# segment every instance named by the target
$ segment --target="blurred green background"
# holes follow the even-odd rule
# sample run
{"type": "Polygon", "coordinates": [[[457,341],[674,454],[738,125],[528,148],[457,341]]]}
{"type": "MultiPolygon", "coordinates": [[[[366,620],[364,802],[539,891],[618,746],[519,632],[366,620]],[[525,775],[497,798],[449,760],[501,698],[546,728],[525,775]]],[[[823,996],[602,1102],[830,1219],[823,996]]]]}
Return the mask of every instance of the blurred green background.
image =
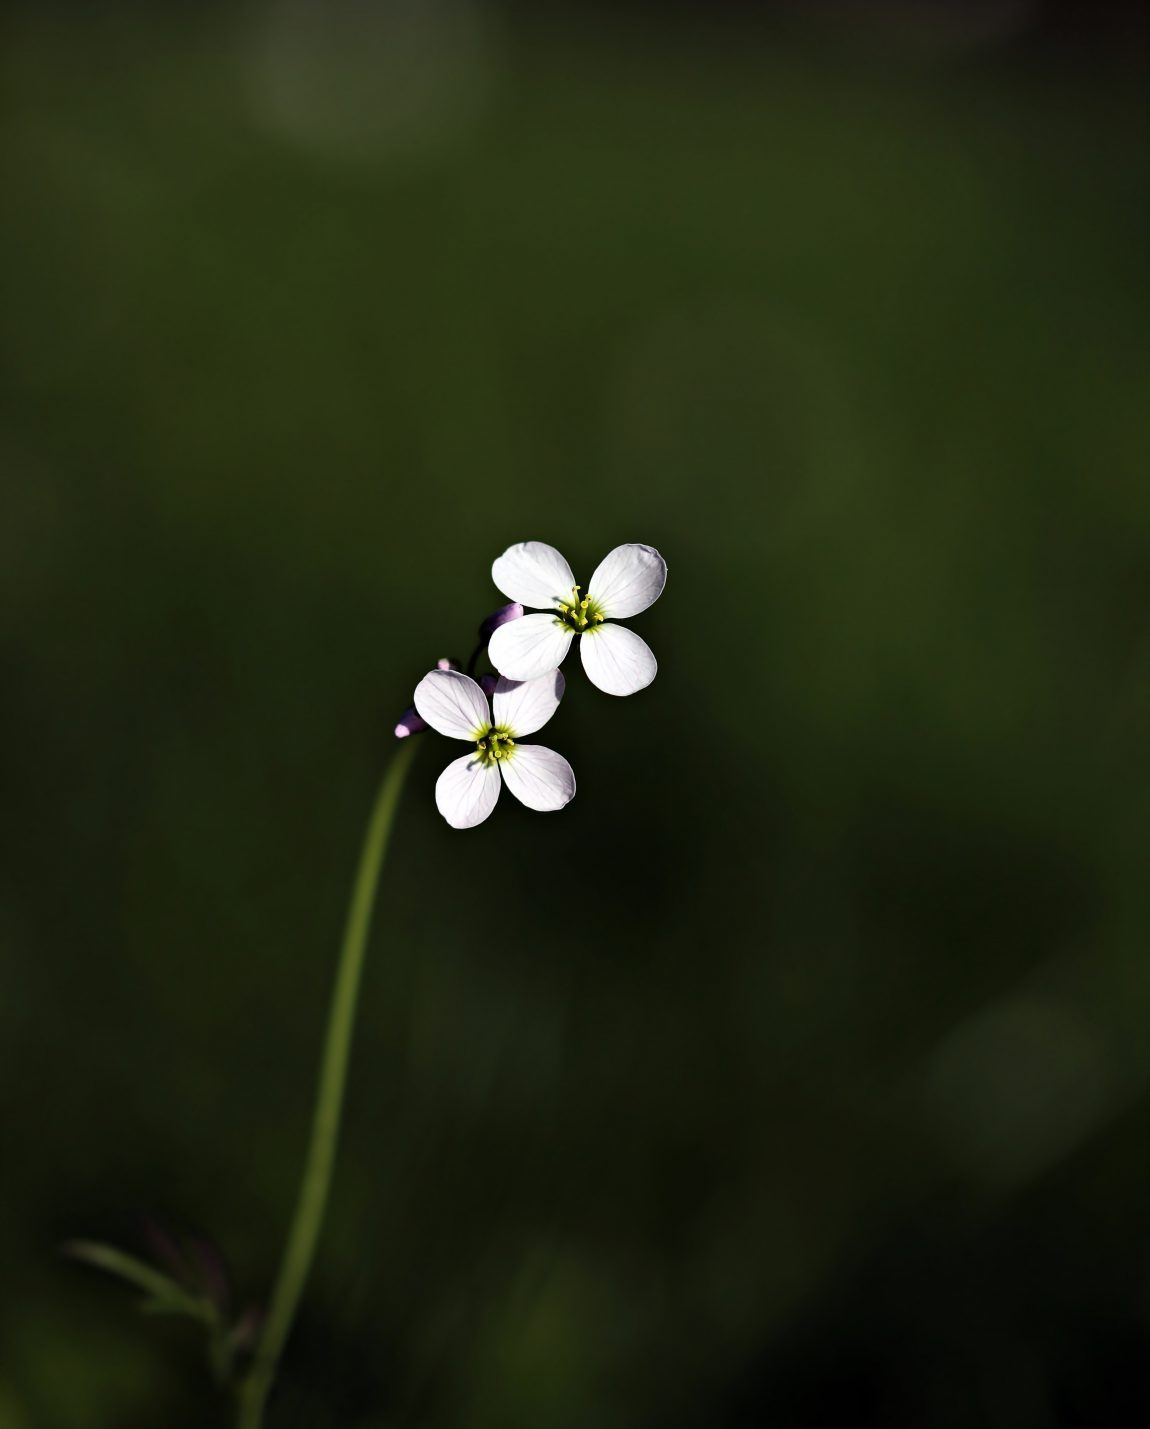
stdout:
{"type": "Polygon", "coordinates": [[[384,884],[331,1216],[269,1429],[399,1429],[1114,1425],[1150,1415],[1150,899],[1145,868],[1150,795],[1150,367],[1144,27],[1118,11],[1022,3],[574,8],[272,0],[232,6],[10,6],[0,24],[0,626],[3,817],[0,821],[0,1426],[4,1429],[189,1429],[230,1423],[189,1326],[138,1317],[130,1293],[57,1253],[79,1233],[140,1249],[144,1215],[196,1225],[223,1246],[243,1305],[265,1297],[294,1197],[333,959],[363,822],[413,684],[440,655],[465,656],[495,593],[489,563],[511,541],[551,541],[584,576],[619,541],[657,544],[671,564],[665,597],[635,624],[661,659],[649,691],[613,702],[574,672],[548,740],[576,765],[579,796],[561,816],[532,816],[506,798],[482,830],[455,834],[435,813],[433,779],[457,749],[424,735],[384,884]]]}

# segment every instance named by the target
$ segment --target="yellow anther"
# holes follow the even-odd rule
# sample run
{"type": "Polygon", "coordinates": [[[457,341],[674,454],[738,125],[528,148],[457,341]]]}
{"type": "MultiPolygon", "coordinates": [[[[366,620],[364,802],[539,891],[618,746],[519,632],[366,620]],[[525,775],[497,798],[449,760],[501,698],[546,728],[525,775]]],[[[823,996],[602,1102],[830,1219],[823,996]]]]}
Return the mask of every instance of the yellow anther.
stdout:
{"type": "Polygon", "coordinates": [[[586,616],[581,616],[579,619],[579,623],[580,627],[586,627],[588,623],[588,620],[586,616]]]}
{"type": "Polygon", "coordinates": [[[605,619],[601,613],[596,613],[594,617],[595,622],[600,623],[605,619]]]}
{"type": "Polygon", "coordinates": [[[589,607],[590,603],[589,598],[584,598],[580,603],[580,609],[585,610],[589,607]]]}

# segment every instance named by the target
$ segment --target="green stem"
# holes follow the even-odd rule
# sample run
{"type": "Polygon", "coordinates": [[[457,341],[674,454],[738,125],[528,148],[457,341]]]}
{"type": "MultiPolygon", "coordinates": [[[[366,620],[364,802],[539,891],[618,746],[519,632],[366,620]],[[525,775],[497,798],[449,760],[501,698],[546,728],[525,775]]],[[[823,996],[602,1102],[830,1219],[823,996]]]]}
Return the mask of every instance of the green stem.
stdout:
{"type": "Polygon", "coordinates": [[[326,1206],[341,1121],[358,994],[378,881],[398,803],[416,741],[411,737],[401,744],[381,783],[366,832],[352,894],[329,1015],[310,1140],[295,1213],[264,1326],[252,1365],[239,1390],[239,1429],[261,1429],[266,1401],[312,1264],[326,1206]]]}

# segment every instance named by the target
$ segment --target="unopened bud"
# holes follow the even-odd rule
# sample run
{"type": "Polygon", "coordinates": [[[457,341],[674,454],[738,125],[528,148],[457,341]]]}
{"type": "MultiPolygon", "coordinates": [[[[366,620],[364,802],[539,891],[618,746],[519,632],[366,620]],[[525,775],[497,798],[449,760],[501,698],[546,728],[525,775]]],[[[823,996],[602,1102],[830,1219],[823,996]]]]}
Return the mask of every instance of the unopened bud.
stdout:
{"type": "Polygon", "coordinates": [[[509,622],[521,618],[524,614],[524,608],[519,602],[513,602],[500,607],[485,618],[479,628],[479,640],[485,644],[489,640],[496,629],[509,622]]]}
{"type": "Polygon", "coordinates": [[[415,708],[411,707],[402,715],[394,730],[395,737],[401,739],[426,730],[429,726],[419,715],[415,708]]]}

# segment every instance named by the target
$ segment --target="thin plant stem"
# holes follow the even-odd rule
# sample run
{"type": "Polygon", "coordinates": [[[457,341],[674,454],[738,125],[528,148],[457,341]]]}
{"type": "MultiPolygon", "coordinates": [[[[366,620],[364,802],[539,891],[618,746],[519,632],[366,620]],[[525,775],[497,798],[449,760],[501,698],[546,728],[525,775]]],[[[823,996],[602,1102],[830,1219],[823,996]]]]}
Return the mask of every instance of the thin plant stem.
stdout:
{"type": "Polygon", "coordinates": [[[265,1407],[313,1260],[326,1208],[341,1123],[358,995],[378,883],[404,781],[413,757],[415,739],[409,738],[402,743],[381,782],[365,835],[352,893],[329,1014],[309,1143],[295,1212],[267,1315],[251,1366],[239,1390],[239,1429],[261,1429],[265,1407]]]}

